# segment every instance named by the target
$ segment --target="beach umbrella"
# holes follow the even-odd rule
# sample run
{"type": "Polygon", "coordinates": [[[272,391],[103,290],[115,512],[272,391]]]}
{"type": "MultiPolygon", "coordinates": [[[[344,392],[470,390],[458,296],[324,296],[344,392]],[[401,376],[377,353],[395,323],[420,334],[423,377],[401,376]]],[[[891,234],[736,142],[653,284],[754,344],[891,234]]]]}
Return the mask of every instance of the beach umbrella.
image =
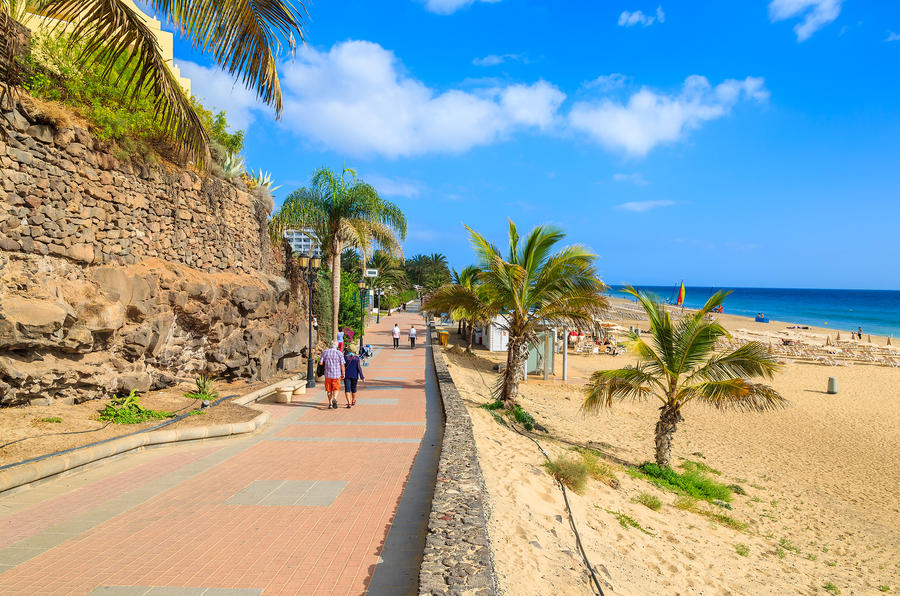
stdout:
{"type": "Polygon", "coordinates": [[[872,340],[871,335],[867,335],[867,341],[868,343],[872,343],[872,340]]]}
{"type": "Polygon", "coordinates": [[[886,345],[890,346],[891,344],[891,338],[890,336],[887,340],[887,344],[886,345]]]}
{"type": "Polygon", "coordinates": [[[773,353],[773,347],[771,341],[768,344],[768,352],[769,354],[773,353]]]}
{"type": "Polygon", "coordinates": [[[832,341],[830,336],[826,336],[826,340],[825,345],[828,346],[833,345],[832,341]]]}
{"type": "Polygon", "coordinates": [[[841,339],[840,336],[839,330],[836,335],[836,340],[838,341],[841,339]]]}

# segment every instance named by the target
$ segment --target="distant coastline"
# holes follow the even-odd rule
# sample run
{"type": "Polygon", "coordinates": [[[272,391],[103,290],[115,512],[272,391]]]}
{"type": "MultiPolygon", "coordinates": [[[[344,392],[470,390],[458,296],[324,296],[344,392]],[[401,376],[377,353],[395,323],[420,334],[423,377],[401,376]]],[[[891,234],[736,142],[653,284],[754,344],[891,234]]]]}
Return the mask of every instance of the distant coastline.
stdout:
{"type": "MultiPolygon", "coordinates": [[[[686,287],[685,307],[699,309],[713,292],[723,289],[734,291],[724,302],[725,314],[748,317],[752,320],[756,314],[762,312],[775,324],[786,323],[812,326],[835,331],[856,331],[858,327],[862,327],[864,335],[900,337],[900,291],[888,290],[840,290],[818,289],[686,287]]],[[[675,300],[674,286],[658,286],[636,285],[637,289],[655,294],[661,298],[675,300]]],[[[621,291],[624,286],[616,285],[610,287],[611,295],[617,298],[631,299],[621,291]]]]}

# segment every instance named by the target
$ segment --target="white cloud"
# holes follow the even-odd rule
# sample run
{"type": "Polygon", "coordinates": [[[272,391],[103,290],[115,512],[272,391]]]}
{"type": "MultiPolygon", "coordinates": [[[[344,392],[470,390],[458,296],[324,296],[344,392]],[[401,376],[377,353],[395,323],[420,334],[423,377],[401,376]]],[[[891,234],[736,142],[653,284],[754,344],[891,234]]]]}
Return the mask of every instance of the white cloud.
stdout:
{"type": "Polygon", "coordinates": [[[631,27],[637,25],[641,25],[645,27],[652,25],[654,22],[665,23],[665,14],[659,5],[656,10],[655,16],[650,15],[646,15],[640,10],[632,12],[624,11],[620,14],[618,21],[619,26],[631,27]]]}
{"type": "Polygon", "coordinates": [[[633,212],[642,212],[661,207],[672,206],[678,204],[674,201],[668,200],[650,200],[646,201],[628,202],[617,205],[617,208],[633,212]]]}
{"type": "Polygon", "coordinates": [[[174,61],[181,71],[182,76],[191,79],[191,85],[192,93],[201,99],[205,107],[214,110],[225,110],[229,124],[237,129],[247,129],[254,120],[252,109],[262,107],[254,92],[246,88],[232,76],[218,68],[205,67],[189,61],[177,60],[174,61]]]}
{"type": "Polygon", "coordinates": [[[608,75],[602,75],[593,80],[588,82],[583,85],[584,88],[593,89],[597,89],[603,92],[611,91],[625,86],[628,81],[628,77],[626,75],[619,73],[612,73],[608,75]]]}
{"type": "Polygon", "coordinates": [[[794,26],[794,30],[799,42],[805,41],[818,30],[834,21],[840,14],[843,0],[772,0],[769,4],[769,15],[771,23],[783,20],[802,17],[803,21],[794,26]]]}
{"type": "Polygon", "coordinates": [[[455,89],[438,92],[406,74],[393,53],[374,43],[362,41],[349,41],[334,46],[325,53],[308,47],[300,49],[295,61],[283,65],[281,71],[284,96],[284,126],[326,148],[356,156],[375,154],[392,158],[438,152],[462,152],[474,146],[492,143],[517,130],[532,127],[543,129],[550,126],[565,95],[552,84],[542,81],[529,85],[520,84],[463,91],[455,89]]]}
{"type": "Polygon", "coordinates": [[[900,34],[896,33],[892,31],[889,31],[889,33],[885,41],[888,42],[900,41],[900,34]]]}
{"type": "Polygon", "coordinates": [[[378,175],[369,175],[364,177],[365,181],[375,187],[379,194],[388,197],[397,197],[414,198],[420,195],[423,189],[423,184],[418,181],[399,178],[390,178],[378,175]]]}
{"type": "Polygon", "coordinates": [[[629,182],[638,186],[644,186],[649,185],[649,181],[644,178],[642,174],[638,173],[624,174],[626,173],[617,173],[613,175],[613,180],[617,182],[629,182]]]}
{"type": "Polygon", "coordinates": [[[679,141],[690,130],[698,128],[702,123],[725,116],[741,98],[764,102],[770,97],[762,78],[748,77],[742,81],[729,79],[713,88],[704,76],[692,75],[686,79],[681,91],[676,95],[665,95],[643,88],[628,99],[627,104],[605,99],[599,101],[575,103],[569,114],[569,122],[572,127],[587,133],[594,140],[611,149],[623,150],[629,155],[644,156],[658,144],[679,141]]]}
{"type": "Polygon", "coordinates": [[[446,15],[451,14],[461,9],[469,6],[477,2],[495,3],[501,0],[419,0],[424,2],[426,10],[438,14],[446,15]]]}
{"type": "Polygon", "coordinates": [[[484,67],[496,66],[509,61],[516,61],[527,62],[523,56],[516,54],[508,54],[498,55],[492,54],[481,58],[476,58],[472,61],[474,65],[484,67]]]}

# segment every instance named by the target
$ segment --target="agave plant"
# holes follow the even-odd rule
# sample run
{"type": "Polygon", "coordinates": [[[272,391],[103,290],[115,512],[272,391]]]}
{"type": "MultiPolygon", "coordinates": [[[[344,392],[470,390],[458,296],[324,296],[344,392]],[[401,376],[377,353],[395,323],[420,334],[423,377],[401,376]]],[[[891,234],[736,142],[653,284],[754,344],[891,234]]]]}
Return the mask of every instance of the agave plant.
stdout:
{"type": "Polygon", "coordinates": [[[229,178],[238,176],[245,171],[244,167],[245,165],[243,157],[237,154],[232,153],[228,153],[223,162],[222,167],[223,171],[229,178]]]}
{"type": "Polygon", "coordinates": [[[276,186],[272,186],[272,180],[271,173],[266,172],[261,169],[257,172],[254,172],[251,168],[250,176],[251,183],[255,186],[263,187],[274,193],[278,189],[282,186],[276,186]]]}

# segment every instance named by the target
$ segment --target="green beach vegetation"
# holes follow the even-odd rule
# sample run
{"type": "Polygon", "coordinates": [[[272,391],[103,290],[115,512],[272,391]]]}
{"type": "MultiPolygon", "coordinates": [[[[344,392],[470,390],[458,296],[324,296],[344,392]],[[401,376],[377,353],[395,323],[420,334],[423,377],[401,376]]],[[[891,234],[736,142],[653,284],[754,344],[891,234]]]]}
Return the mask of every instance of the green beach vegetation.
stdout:
{"type": "Polygon", "coordinates": [[[730,336],[727,330],[709,315],[727,296],[730,292],[718,291],[696,312],[677,321],[673,321],[666,306],[658,299],[629,287],[625,291],[636,298],[649,318],[651,336],[647,340],[632,332],[629,346],[638,356],[638,364],[620,369],[594,371],[585,387],[586,397],[582,406],[583,411],[595,411],[611,407],[616,400],[656,398],[661,402],[659,419],[655,431],[655,461],[660,468],[669,468],[672,440],[678,424],[682,419],[682,407],[695,400],[722,410],[764,411],[787,406],[789,402],[770,386],[748,381],[755,377],[771,378],[780,367],[763,343],[749,342],[731,351],[716,353],[716,341],[730,336]]]}

